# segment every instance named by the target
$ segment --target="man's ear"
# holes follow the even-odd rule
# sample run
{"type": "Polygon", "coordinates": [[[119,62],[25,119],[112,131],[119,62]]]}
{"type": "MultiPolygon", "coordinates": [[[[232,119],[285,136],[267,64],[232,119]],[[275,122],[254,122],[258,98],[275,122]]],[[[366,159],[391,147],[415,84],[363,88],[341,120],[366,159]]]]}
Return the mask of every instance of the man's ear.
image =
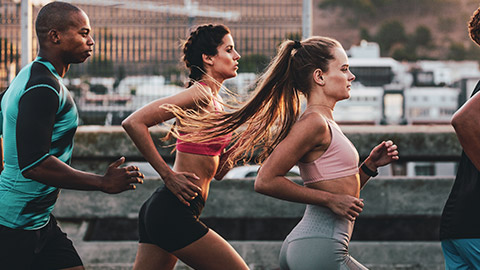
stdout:
{"type": "Polygon", "coordinates": [[[55,29],[52,29],[48,32],[47,37],[48,35],[48,40],[53,43],[55,44],[59,44],[60,42],[60,36],[59,32],[55,29]]]}
{"type": "Polygon", "coordinates": [[[318,84],[319,85],[324,86],[325,84],[325,82],[322,70],[320,69],[315,69],[313,73],[313,78],[314,82],[318,84]]]}
{"type": "Polygon", "coordinates": [[[211,56],[204,54],[202,54],[202,59],[205,64],[209,65],[213,65],[213,60],[211,56]]]}

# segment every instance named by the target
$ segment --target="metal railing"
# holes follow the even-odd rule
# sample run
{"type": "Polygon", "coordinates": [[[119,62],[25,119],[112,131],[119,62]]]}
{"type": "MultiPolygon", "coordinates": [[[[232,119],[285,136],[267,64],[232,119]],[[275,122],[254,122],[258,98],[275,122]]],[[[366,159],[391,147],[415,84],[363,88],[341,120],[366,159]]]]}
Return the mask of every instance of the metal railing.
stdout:
{"type": "MultiPolygon", "coordinates": [[[[161,93],[166,85],[174,84],[180,87],[185,82],[186,71],[180,62],[181,52],[180,43],[185,40],[193,26],[206,23],[223,23],[231,29],[237,49],[242,56],[239,72],[259,73],[275,53],[277,45],[285,38],[300,38],[302,29],[302,0],[270,0],[266,1],[250,0],[241,1],[227,0],[166,1],[156,2],[138,0],[134,1],[110,0],[101,1],[87,0],[71,0],[70,2],[80,7],[89,15],[93,37],[96,43],[92,57],[82,64],[71,66],[65,81],[76,99],[83,124],[117,124],[129,113],[161,93]],[[136,85],[127,85],[120,89],[122,80],[136,75],[139,81],[136,85]],[[163,85],[148,85],[147,79],[162,78],[163,85]],[[139,88],[145,87],[149,90],[141,92],[139,88]],[[142,99],[140,95],[151,96],[142,99]],[[91,80],[99,77],[104,79],[91,80]]],[[[5,89],[10,81],[21,68],[21,44],[20,28],[21,5],[19,0],[0,0],[0,88],[5,89]]],[[[38,47],[34,33],[32,54],[36,55],[38,47]]],[[[33,21],[41,7],[33,6],[33,21]]]]}

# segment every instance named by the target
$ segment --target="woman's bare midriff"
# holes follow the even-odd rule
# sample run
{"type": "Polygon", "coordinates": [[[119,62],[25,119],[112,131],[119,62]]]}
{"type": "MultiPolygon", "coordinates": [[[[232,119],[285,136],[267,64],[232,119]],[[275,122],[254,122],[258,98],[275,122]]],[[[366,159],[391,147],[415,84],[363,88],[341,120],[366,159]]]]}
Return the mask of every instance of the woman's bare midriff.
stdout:
{"type": "Polygon", "coordinates": [[[201,179],[191,181],[202,189],[202,197],[206,200],[208,196],[209,185],[214,176],[219,165],[219,156],[212,156],[193,154],[181,152],[177,151],[175,163],[173,169],[176,172],[188,172],[193,173],[201,179]]]}
{"type": "Polygon", "coordinates": [[[353,196],[358,198],[360,191],[360,182],[359,173],[354,175],[348,176],[335,179],[327,180],[322,181],[309,184],[306,184],[307,187],[325,191],[336,194],[340,194],[353,196]]]}

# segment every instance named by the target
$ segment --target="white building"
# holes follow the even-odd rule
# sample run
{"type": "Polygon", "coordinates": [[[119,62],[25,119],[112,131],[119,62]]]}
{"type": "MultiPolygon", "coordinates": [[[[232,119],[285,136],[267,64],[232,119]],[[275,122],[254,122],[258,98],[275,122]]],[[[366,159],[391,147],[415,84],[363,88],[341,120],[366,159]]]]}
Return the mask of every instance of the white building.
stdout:
{"type": "Polygon", "coordinates": [[[405,90],[404,92],[406,116],[408,124],[428,124],[432,123],[441,124],[449,124],[452,116],[458,107],[458,97],[460,90],[456,88],[442,87],[413,87],[405,90]]]}
{"type": "Polygon", "coordinates": [[[434,85],[450,85],[454,82],[462,79],[468,77],[479,77],[480,75],[479,63],[476,61],[428,61],[424,60],[422,61],[418,61],[414,63],[414,67],[424,72],[431,72],[433,75],[433,81],[434,85]]]}
{"type": "Polygon", "coordinates": [[[128,95],[151,96],[164,96],[161,89],[165,84],[165,77],[161,76],[127,76],[121,80],[116,90],[120,95],[128,95]]]}
{"type": "Polygon", "coordinates": [[[350,58],[380,58],[380,47],[377,43],[373,42],[369,42],[365,40],[362,40],[358,46],[354,44],[347,52],[350,58]]]}
{"type": "Polygon", "coordinates": [[[382,87],[366,87],[359,84],[353,84],[352,87],[350,99],[338,102],[334,110],[334,117],[337,122],[347,124],[379,124],[382,118],[382,100],[384,91],[382,87]]]}

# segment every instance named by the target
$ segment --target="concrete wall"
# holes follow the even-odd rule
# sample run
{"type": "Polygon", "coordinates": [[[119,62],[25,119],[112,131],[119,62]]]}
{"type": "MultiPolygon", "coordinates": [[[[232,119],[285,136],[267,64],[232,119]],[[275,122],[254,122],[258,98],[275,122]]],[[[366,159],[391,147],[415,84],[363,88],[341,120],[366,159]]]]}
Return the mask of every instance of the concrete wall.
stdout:
{"type": "MultiPolygon", "coordinates": [[[[92,223],[98,219],[113,218],[135,219],[142,203],[161,182],[154,179],[148,179],[144,185],[139,186],[137,190],[115,195],[107,195],[100,192],[88,192],[63,190],[53,214],[62,221],[62,225],[73,239],[89,269],[117,269],[100,267],[121,267],[119,269],[128,269],[133,261],[136,253],[136,244],[135,240],[125,241],[86,241],[85,238],[88,234],[92,223]]],[[[365,203],[364,211],[358,219],[356,230],[370,230],[367,228],[358,228],[364,219],[375,222],[376,218],[393,220],[405,217],[421,220],[425,217],[439,216],[453,181],[451,178],[431,178],[421,179],[387,178],[371,180],[361,193],[365,203]]],[[[202,216],[206,219],[219,217],[231,220],[249,218],[252,223],[254,219],[282,218],[289,219],[302,217],[304,205],[279,200],[258,194],[253,191],[253,179],[234,179],[218,182],[212,182],[210,195],[202,216]]],[[[439,243],[436,239],[428,241],[387,241],[374,239],[370,241],[352,241],[351,253],[355,258],[373,269],[443,269],[443,259],[439,243]]],[[[266,241],[238,241],[230,241],[253,269],[274,269],[278,267],[277,259],[282,240],[266,241]]],[[[373,230],[390,230],[376,226],[373,230]]],[[[281,229],[272,226],[270,230],[281,229]]]]}
{"type": "MultiPolygon", "coordinates": [[[[399,147],[401,155],[400,162],[413,161],[449,161],[459,159],[461,147],[451,126],[341,126],[342,130],[357,148],[361,157],[366,157],[374,146],[383,140],[392,139],[399,147]]],[[[102,126],[80,126],[75,138],[75,146],[73,156],[72,165],[77,168],[98,172],[104,172],[107,165],[121,156],[125,156],[128,161],[140,161],[144,159],[121,127],[115,126],[108,127],[102,126]]],[[[165,142],[161,141],[167,130],[160,128],[151,128],[151,134],[157,144],[157,148],[168,161],[173,161],[172,147],[168,147],[173,141],[165,142]]]]}
{"type": "MultiPolygon", "coordinates": [[[[440,178],[436,177],[410,178],[397,176],[372,179],[360,194],[365,202],[364,211],[357,220],[350,251],[353,256],[371,269],[444,269],[440,244],[435,237],[440,214],[453,182],[453,177],[440,178]]],[[[135,239],[108,241],[88,240],[101,220],[125,220],[132,226],[135,222],[139,208],[143,202],[162,182],[157,179],[147,179],[137,190],[115,195],[107,195],[100,192],[89,192],[62,190],[60,197],[54,212],[63,227],[74,241],[88,269],[131,269],[137,246],[135,239]]],[[[269,231],[278,231],[273,240],[231,240],[224,235],[253,269],[278,269],[277,257],[283,238],[303,214],[304,205],[282,201],[258,194],[253,191],[253,179],[232,179],[212,183],[211,190],[202,218],[211,221],[220,221],[224,224],[264,224],[269,231]]],[[[357,147],[362,157],[366,157],[373,146],[385,139],[393,139],[400,148],[401,162],[434,160],[449,161],[458,160],[461,150],[453,130],[448,126],[343,126],[343,130],[357,147]]],[[[108,163],[123,155],[127,157],[127,161],[142,160],[141,156],[120,127],[80,127],[76,137],[73,166],[98,172],[103,172],[108,163]]],[[[152,133],[155,138],[160,138],[166,131],[155,128],[152,133]]],[[[169,149],[158,148],[168,159],[173,160],[169,149]]],[[[179,262],[176,269],[191,269],[179,262]]],[[[136,230],[134,225],[126,230],[136,230]]]]}

